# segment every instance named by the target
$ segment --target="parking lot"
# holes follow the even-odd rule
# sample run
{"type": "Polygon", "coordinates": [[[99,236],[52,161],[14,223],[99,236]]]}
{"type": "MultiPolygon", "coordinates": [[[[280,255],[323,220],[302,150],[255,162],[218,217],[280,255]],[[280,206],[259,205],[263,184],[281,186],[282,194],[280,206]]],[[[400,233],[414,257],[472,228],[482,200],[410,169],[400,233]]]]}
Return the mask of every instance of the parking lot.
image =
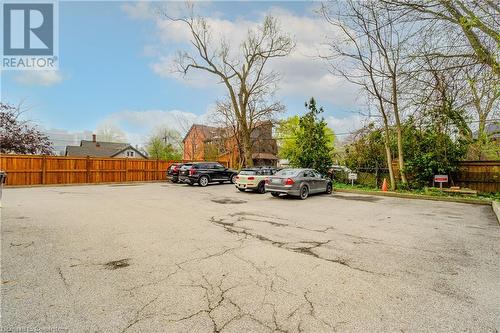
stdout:
{"type": "Polygon", "coordinates": [[[4,330],[26,328],[80,332],[216,332],[447,331],[498,331],[500,327],[500,228],[489,206],[380,197],[342,193],[312,196],[304,201],[291,198],[273,198],[270,194],[239,193],[233,185],[192,186],[164,183],[4,189],[1,233],[2,245],[2,324],[4,330]]]}

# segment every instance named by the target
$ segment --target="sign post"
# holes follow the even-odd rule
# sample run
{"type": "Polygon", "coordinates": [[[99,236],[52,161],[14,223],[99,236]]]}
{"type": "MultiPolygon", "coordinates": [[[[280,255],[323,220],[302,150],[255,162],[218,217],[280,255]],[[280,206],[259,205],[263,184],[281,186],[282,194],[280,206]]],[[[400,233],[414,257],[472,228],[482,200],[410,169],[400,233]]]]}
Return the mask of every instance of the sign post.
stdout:
{"type": "Polygon", "coordinates": [[[351,184],[353,187],[354,183],[354,180],[358,180],[357,179],[358,174],[356,173],[349,173],[348,175],[348,179],[351,180],[351,184]]]}
{"type": "Polygon", "coordinates": [[[443,183],[448,183],[448,175],[434,175],[434,182],[440,184],[440,190],[442,190],[443,183]]]}

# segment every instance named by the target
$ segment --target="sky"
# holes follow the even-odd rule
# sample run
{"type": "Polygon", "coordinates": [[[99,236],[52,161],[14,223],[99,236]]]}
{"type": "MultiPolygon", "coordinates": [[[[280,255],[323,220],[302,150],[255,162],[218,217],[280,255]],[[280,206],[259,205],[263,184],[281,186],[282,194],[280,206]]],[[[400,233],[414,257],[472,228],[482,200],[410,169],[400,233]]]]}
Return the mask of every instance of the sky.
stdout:
{"type": "MultiPolygon", "coordinates": [[[[148,136],[158,128],[166,127],[183,131],[189,122],[210,123],[209,113],[217,100],[224,97],[226,91],[210,74],[197,71],[184,76],[173,71],[172,58],[178,50],[190,51],[189,34],[183,25],[161,18],[154,10],[160,7],[172,16],[182,16],[185,11],[185,3],[179,2],[162,3],[141,1],[133,2],[94,2],[60,1],[59,6],[59,69],[55,71],[3,71],[1,79],[1,102],[18,105],[20,102],[27,111],[24,115],[49,133],[63,133],[87,136],[99,127],[117,126],[123,129],[129,142],[143,146],[148,136]]],[[[237,50],[249,28],[257,26],[268,13],[279,19],[282,28],[294,38],[296,47],[290,56],[269,62],[269,70],[276,70],[281,76],[277,97],[287,108],[283,117],[305,113],[304,102],[313,96],[325,110],[324,116],[330,126],[339,136],[360,126],[364,120],[360,113],[362,105],[358,91],[342,79],[331,75],[325,62],[318,59],[317,53],[325,51],[324,43],[336,33],[316,11],[321,3],[308,1],[278,2],[257,1],[253,2],[204,1],[195,3],[195,12],[207,18],[216,39],[225,38],[231,43],[232,49],[237,50]]],[[[68,142],[80,137],[68,135],[68,142]]]]}

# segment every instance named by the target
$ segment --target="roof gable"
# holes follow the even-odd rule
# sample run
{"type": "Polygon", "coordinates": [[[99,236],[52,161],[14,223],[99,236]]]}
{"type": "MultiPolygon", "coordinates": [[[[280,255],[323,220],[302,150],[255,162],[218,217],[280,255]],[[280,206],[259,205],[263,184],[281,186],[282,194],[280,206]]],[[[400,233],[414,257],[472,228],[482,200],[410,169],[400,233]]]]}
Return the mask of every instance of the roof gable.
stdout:
{"type": "Polygon", "coordinates": [[[127,143],[106,142],[83,140],[82,139],[79,146],[67,146],[65,156],[80,156],[109,157],[113,157],[128,149],[132,149],[143,158],[147,158],[144,153],[141,152],[129,144],[127,143]]]}

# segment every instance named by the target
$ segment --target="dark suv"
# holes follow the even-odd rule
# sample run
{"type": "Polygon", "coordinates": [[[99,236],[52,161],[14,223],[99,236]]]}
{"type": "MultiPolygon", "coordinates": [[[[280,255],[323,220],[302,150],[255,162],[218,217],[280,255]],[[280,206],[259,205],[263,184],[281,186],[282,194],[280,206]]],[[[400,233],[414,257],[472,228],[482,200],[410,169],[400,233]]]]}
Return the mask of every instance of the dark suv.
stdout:
{"type": "Polygon", "coordinates": [[[184,165],[189,166],[193,164],[191,163],[174,163],[168,168],[167,173],[167,179],[173,182],[173,183],[177,183],[179,180],[179,172],[180,168],[184,165]]]}
{"type": "Polygon", "coordinates": [[[183,165],[179,171],[179,181],[184,182],[190,185],[197,183],[201,186],[206,186],[212,182],[217,182],[221,183],[228,182],[235,183],[238,172],[236,170],[228,169],[221,164],[216,162],[200,162],[189,165],[183,165]]]}

